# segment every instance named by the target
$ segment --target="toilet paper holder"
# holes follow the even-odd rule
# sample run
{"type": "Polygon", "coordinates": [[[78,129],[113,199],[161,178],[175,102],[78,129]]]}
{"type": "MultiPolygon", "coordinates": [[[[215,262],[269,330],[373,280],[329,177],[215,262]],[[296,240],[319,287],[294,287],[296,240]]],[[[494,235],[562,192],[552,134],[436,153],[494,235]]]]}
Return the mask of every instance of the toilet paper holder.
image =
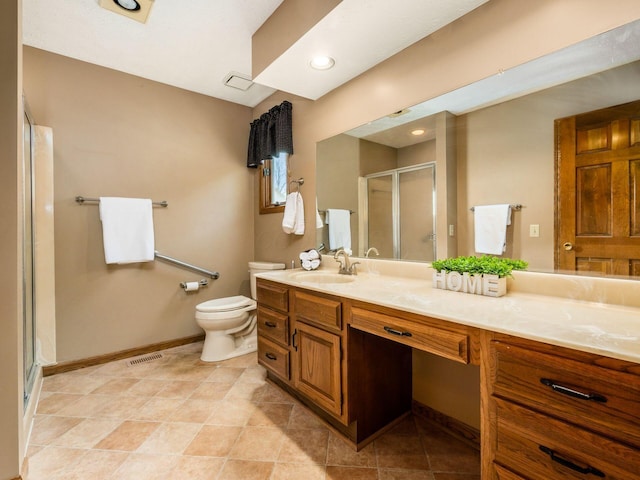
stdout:
{"type": "Polygon", "coordinates": [[[180,287],[184,289],[186,291],[195,291],[202,287],[208,286],[208,279],[204,278],[197,282],[182,282],[180,283],[180,287]],[[197,286],[193,285],[197,283],[197,286]]]}

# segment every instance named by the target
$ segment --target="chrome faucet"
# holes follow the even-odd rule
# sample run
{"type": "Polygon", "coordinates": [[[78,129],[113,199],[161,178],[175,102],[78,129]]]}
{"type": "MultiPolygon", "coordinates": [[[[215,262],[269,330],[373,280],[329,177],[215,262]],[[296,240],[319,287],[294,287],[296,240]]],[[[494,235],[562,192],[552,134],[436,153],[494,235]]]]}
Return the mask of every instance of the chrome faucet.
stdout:
{"type": "Polygon", "coordinates": [[[335,260],[340,263],[339,274],[350,275],[357,275],[356,265],[360,263],[359,261],[352,262],[348,253],[342,248],[339,248],[334,255],[335,260]]]}
{"type": "Polygon", "coordinates": [[[365,258],[369,258],[370,254],[373,253],[377,256],[379,256],[379,253],[376,247],[371,247],[366,251],[365,256],[365,258]]]}

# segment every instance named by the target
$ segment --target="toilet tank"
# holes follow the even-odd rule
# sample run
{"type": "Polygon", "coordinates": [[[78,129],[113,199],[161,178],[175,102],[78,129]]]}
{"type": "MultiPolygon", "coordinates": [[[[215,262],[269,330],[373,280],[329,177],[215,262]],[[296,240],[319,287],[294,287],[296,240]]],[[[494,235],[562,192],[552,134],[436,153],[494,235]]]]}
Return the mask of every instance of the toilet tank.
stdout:
{"type": "Polygon", "coordinates": [[[251,296],[253,299],[257,299],[256,288],[256,279],[255,275],[259,273],[276,270],[281,270],[285,269],[285,263],[259,262],[249,262],[250,283],[251,289],[251,296]]]}

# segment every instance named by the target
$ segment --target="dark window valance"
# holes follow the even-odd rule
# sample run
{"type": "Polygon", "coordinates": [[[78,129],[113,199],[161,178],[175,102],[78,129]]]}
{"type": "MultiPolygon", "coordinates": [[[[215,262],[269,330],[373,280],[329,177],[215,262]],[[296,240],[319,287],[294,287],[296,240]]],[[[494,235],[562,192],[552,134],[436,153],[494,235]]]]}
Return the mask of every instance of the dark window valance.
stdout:
{"type": "Polygon", "coordinates": [[[292,103],[285,101],[279,105],[272,108],[266,113],[262,115],[251,123],[248,148],[247,167],[253,168],[257,168],[262,160],[271,158],[278,155],[282,152],[293,154],[292,126],[292,103]]]}

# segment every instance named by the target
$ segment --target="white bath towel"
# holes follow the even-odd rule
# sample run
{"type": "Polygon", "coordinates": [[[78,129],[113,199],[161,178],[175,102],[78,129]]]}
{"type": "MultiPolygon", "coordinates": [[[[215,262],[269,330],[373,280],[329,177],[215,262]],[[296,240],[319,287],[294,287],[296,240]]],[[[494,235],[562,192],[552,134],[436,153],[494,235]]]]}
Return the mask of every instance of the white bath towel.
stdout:
{"type": "Polygon", "coordinates": [[[351,247],[350,214],[350,210],[338,209],[327,209],[326,214],[326,223],[329,227],[329,246],[331,250],[342,248],[349,251],[351,247]]]}
{"type": "Polygon", "coordinates": [[[284,232],[289,234],[304,235],[305,226],[304,215],[304,205],[302,195],[298,192],[293,192],[288,195],[286,200],[282,226],[284,232]]]}
{"type": "Polygon", "coordinates": [[[480,253],[502,255],[506,248],[506,237],[507,225],[511,225],[511,208],[509,204],[499,204],[495,205],[474,206],[475,252],[480,253]]]}
{"type": "Polygon", "coordinates": [[[105,260],[107,264],[121,264],[154,261],[154,233],[152,203],[150,199],[125,198],[117,197],[100,197],[99,210],[102,223],[105,260]]]}

